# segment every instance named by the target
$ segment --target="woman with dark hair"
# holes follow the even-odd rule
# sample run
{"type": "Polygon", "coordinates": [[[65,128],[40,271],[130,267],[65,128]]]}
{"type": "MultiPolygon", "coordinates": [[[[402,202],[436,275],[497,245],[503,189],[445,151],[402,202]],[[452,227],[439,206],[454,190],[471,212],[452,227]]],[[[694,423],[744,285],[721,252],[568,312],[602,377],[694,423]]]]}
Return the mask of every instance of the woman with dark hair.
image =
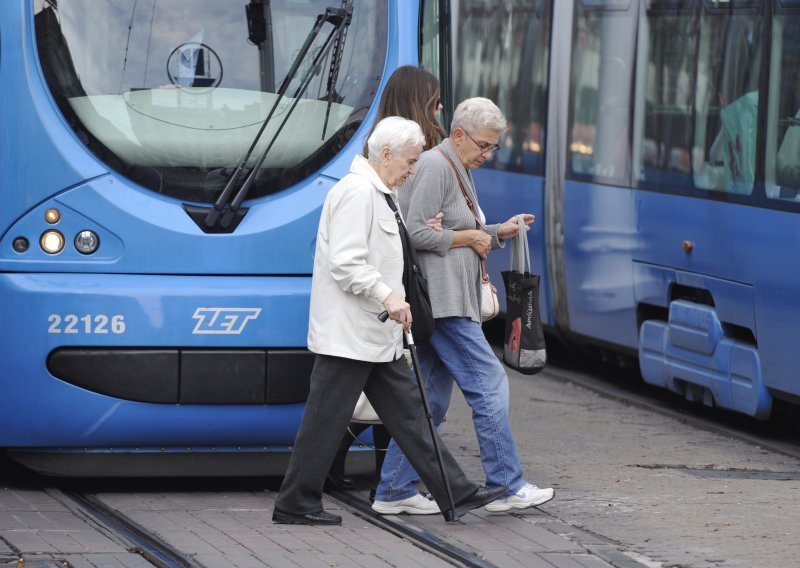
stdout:
{"type": "Polygon", "coordinates": [[[415,121],[421,128],[426,141],[425,148],[429,149],[434,147],[448,135],[439,122],[438,115],[442,107],[440,99],[440,88],[438,79],[431,73],[421,68],[407,65],[397,68],[388,80],[379,105],[378,115],[376,121],[389,116],[399,116],[415,121]]]}

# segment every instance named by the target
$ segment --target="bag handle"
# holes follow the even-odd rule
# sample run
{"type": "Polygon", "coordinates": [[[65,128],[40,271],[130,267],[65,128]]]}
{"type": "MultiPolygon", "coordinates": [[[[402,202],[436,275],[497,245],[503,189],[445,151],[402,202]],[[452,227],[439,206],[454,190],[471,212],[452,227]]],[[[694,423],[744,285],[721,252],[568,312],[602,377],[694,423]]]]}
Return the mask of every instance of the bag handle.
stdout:
{"type": "Polygon", "coordinates": [[[524,216],[520,214],[516,216],[518,227],[518,233],[517,238],[512,241],[510,249],[510,267],[511,271],[515,271],[523,274],[532,272],[532,267],[529,246],[527,238],[527,232],[524,220],[524,216]]]}
{"type": "Polygon", "coordinates": [[[411,260],[407,250],[410,246],[410,242],[408,240],[407,230],[393,198],[388,194],[383,194],[386,200],[388,205],[393,212],[397,222],[401,236],[401,243],[403,247],[404,255],[411,260]]]}
{"type": "MultiPolygon", "coordinates": [[[[450,165],[453,170],[461,191],[469,208],[479,227],[486,232],[486,228],[484,223],[480,219],[476,212],[473,201],[470,198],[467,193],[460,175],[453,161],[441,148],[437,147],[437,151],[443,156],[450,165]]],[[[481,260],[481,274],[483,282],[489,282],[489,277],[486,268],[486,262],[483,257],[481,260]]]]}

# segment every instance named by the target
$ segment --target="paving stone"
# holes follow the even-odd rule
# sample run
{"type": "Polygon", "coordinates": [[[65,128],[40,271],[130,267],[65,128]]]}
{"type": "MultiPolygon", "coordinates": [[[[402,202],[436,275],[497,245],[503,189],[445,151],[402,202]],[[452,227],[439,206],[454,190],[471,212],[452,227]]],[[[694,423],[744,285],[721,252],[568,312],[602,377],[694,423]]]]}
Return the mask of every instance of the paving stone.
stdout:
{"type": "Polygon", "coordinates": [[[553,568],[609,568],[616,567],[619,565],[609,563],[595,556],[588,554],[575,554],[547,553],[540,556],[547,561],[553,568]]]}
{"type": "MultiPolygon", "coordinates": [[[[134,553],[127,553],[123,554],[98,554],[76,555],[67,555],[63,558],[74,568],[152,568],[153,565],[142,556],[134,553]]],[[[62,563],[59,568],[64,568],[62,563]]],[[[26,562],[26,568],[28,567],[26,562]]]]}

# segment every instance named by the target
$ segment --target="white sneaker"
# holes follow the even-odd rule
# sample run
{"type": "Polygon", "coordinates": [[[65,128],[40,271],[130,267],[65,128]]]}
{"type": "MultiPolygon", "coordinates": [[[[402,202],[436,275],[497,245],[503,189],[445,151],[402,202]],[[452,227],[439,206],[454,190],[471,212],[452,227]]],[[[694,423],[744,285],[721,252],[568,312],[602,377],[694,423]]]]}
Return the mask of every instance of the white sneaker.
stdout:
{"type": "Polygon", "coordinates": [[[381,501],[375,500],[372,505],[372,509],[379,514],[398,514],[405,513],[415,515],[427,515],[440,513],[440,510],[435,501],[426,498],[419,493],[404,500],[394,501],[381,501]]]}
{"type": "Polygon", "coordinates": [[[554,491],[551,487],[543,489],[529,483],[524,486],[515,494],[505,498],[494,501],[485,506],[485,509],[490,512],[504,512],[513,509],[525,509],[543,504],[554,498],[554,491]]]}

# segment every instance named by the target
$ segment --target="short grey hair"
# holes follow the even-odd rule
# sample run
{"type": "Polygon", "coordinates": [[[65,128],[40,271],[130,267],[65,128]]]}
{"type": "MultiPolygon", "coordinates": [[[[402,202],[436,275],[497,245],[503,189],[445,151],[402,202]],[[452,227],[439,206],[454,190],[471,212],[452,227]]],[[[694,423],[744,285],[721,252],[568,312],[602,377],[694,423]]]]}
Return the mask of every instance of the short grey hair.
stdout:
{"type": "Polygon", "coordinates": [[[380,155],[383,148],[388,147],[391,154],[398,155],[411,146],[425,146],[425,139],[421,127],[414,121],[395,116],[391,116],[383,119],[377,123],[367,142],[369,160],[376,162],[380,160],[380,155]]]}
{"type": "Polygon", "coordinates": [[[490,99],[479,97],[463,100],[455,109],[451,125],[451,132],[458,127],[467,132],[471,133],[479,129],[486,129],[498,132],[502,134],[507,128],[507,121],[498,107],[490,99]]]}

